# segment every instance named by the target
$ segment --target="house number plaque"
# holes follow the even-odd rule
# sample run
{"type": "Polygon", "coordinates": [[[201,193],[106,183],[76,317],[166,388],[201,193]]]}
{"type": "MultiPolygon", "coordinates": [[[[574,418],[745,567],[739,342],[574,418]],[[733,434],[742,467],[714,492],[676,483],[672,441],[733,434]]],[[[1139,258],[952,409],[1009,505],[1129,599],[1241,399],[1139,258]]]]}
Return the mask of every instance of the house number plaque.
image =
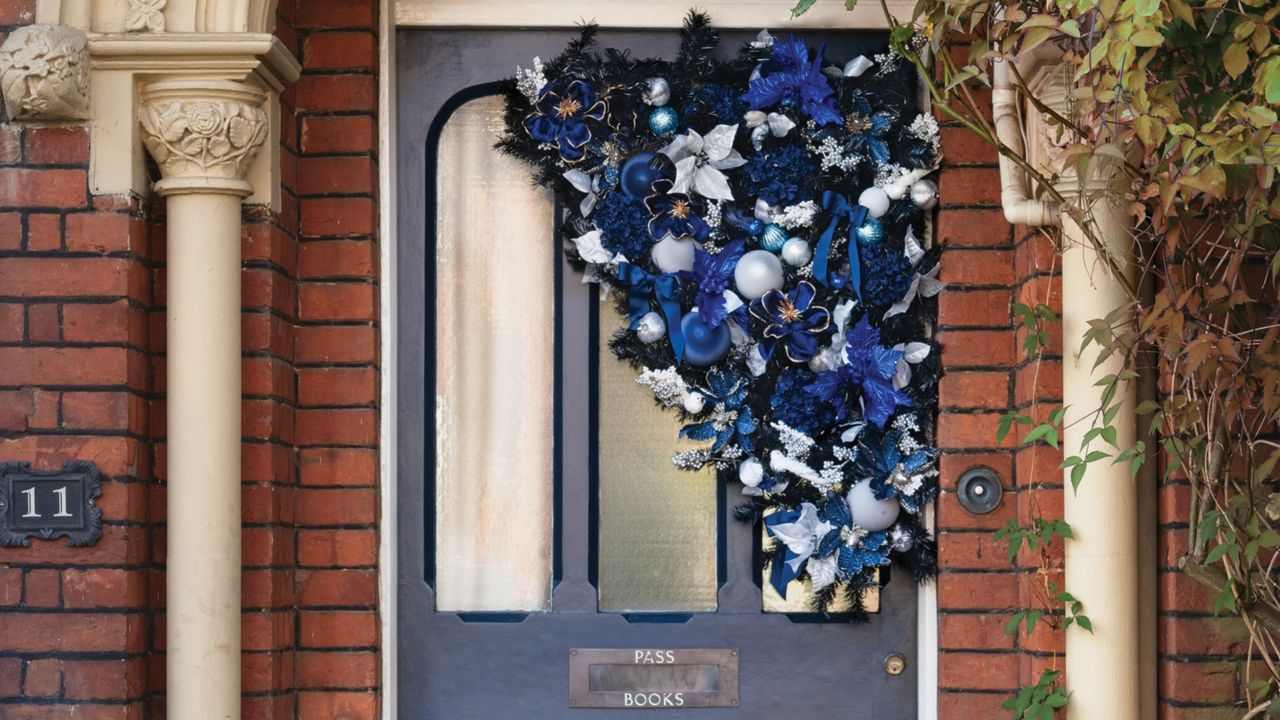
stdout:
{"type": "Polygon", "coordinates": [[[737,649],[690,649],[636,648],[632,649],[571,649],[569,660],[569,704],[570,708],[673,709],[719,707],[737,707],[739,703],[739,659],[737,649]]]}
{"type": "Polygon", "coordinates": [[[59,536],[67,537],[69,546],[93,545],[101,537],[101,510],[94,501],[101,495],[99,472],[92,461],[76,460],[65,462],[59,470],[33,470],[27,462],[0,462],[0,546],[29,546],[31,536],[49,540],[59,536]]]}

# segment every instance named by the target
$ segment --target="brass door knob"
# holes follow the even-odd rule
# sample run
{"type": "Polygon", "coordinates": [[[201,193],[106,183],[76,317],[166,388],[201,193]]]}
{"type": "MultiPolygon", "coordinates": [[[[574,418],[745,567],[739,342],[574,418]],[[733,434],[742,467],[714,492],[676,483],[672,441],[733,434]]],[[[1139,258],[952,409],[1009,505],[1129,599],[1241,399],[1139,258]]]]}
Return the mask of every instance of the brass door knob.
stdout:
{"type": "Polygon", "coordinates": [[[886,673],[891,676],[899,676],[906,670],[906,660],[904,656],[898,653],[891,653],[884,659],[884,668],[886,673]]]}

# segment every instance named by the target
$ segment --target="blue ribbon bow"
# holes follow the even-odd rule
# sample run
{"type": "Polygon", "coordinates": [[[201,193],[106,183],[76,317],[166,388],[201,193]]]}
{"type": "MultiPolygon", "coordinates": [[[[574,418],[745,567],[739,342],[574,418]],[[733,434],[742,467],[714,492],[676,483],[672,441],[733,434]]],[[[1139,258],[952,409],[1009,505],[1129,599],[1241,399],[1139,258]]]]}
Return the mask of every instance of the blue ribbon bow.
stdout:
{"type": "Polygon", "coordinates": [[[815,255],[813,270],[814,277],[824,284],[828,285],[828,258],[834,234],[840,219],[848,218],[850,279],[855,295],[861,300],[861,275],[860,260],[856,232],[867,215],[867,207],[851,205],[847,199],[835,191],[828,190],[823,193],[821,203],[823,211],[831,215],[831,219],[819,242],[815,255]]]}
{"type": "Polygon", "coordinates": [[[628,296],[630,327],[634,330],[641,318],[650,311],[650,294],[656,299],[666,318],[667,332],[678,364],[682,361],[684,339],[680,327],[681,309],[675,295],[679,279],[673,274],[652,275],[637,265],[623,262],[618,265],[618,277],[620,281],[629,285],[628,296]]]}

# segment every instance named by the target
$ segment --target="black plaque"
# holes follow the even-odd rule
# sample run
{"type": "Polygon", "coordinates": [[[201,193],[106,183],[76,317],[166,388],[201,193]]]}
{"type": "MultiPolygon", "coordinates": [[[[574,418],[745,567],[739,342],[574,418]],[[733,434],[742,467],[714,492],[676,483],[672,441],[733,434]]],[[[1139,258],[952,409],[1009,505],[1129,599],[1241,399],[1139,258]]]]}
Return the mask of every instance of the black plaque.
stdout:
{"type": "Polygon", "coordinates": [[[571,649],[569,660],[569,704],[570,708],[671,709],[721,707],[737,707],[739,702],[739,659],[737,649],[636,648],[632,649],[571,649]]]}
{"type": "Polygon", "coordinates": [[[101,495],[100,475],[93,462],[84,460],[65,461],[60,470],[33,470],[27,462],[0,462],[0,546],[29,546],[32,535],[46,540],[65,535],[70,546],[93,545],[101,536],[101,510],[94,501],[101,495]]]}

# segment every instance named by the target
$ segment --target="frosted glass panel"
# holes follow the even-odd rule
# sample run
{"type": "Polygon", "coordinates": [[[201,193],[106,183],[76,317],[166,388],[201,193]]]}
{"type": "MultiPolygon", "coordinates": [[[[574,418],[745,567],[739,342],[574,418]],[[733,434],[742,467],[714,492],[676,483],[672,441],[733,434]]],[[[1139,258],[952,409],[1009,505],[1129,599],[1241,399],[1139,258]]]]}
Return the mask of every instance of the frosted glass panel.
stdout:
{"type": "Polygon", "coordinates": [[[634,383],[637,373],[626,363],[616,360],[607,344],[614,331],[626,322],[613,311],[611,302],[601,305],[599,382],[599,606],[602,611],[670,612],[715,611],[717,587],[717,512],[715,472],[711,467],[696,473],[679,470],[670,461],[675,452],[703,446],[707,443],[676,439],[680,424],[675,415],[656,406],[649,388],[634,383]]]}
{"type": "Polygon", "coordinates": [[[492,150],[503,128],[501,98],[487,97],[468,102],[454,112],[440,137],[437,176],[436,279],[436,605],[441,611],[536,611],[549,609],[552,572],[554,301],[552,198],[548,192],[531,188],[526,168],[492,150]]]}

